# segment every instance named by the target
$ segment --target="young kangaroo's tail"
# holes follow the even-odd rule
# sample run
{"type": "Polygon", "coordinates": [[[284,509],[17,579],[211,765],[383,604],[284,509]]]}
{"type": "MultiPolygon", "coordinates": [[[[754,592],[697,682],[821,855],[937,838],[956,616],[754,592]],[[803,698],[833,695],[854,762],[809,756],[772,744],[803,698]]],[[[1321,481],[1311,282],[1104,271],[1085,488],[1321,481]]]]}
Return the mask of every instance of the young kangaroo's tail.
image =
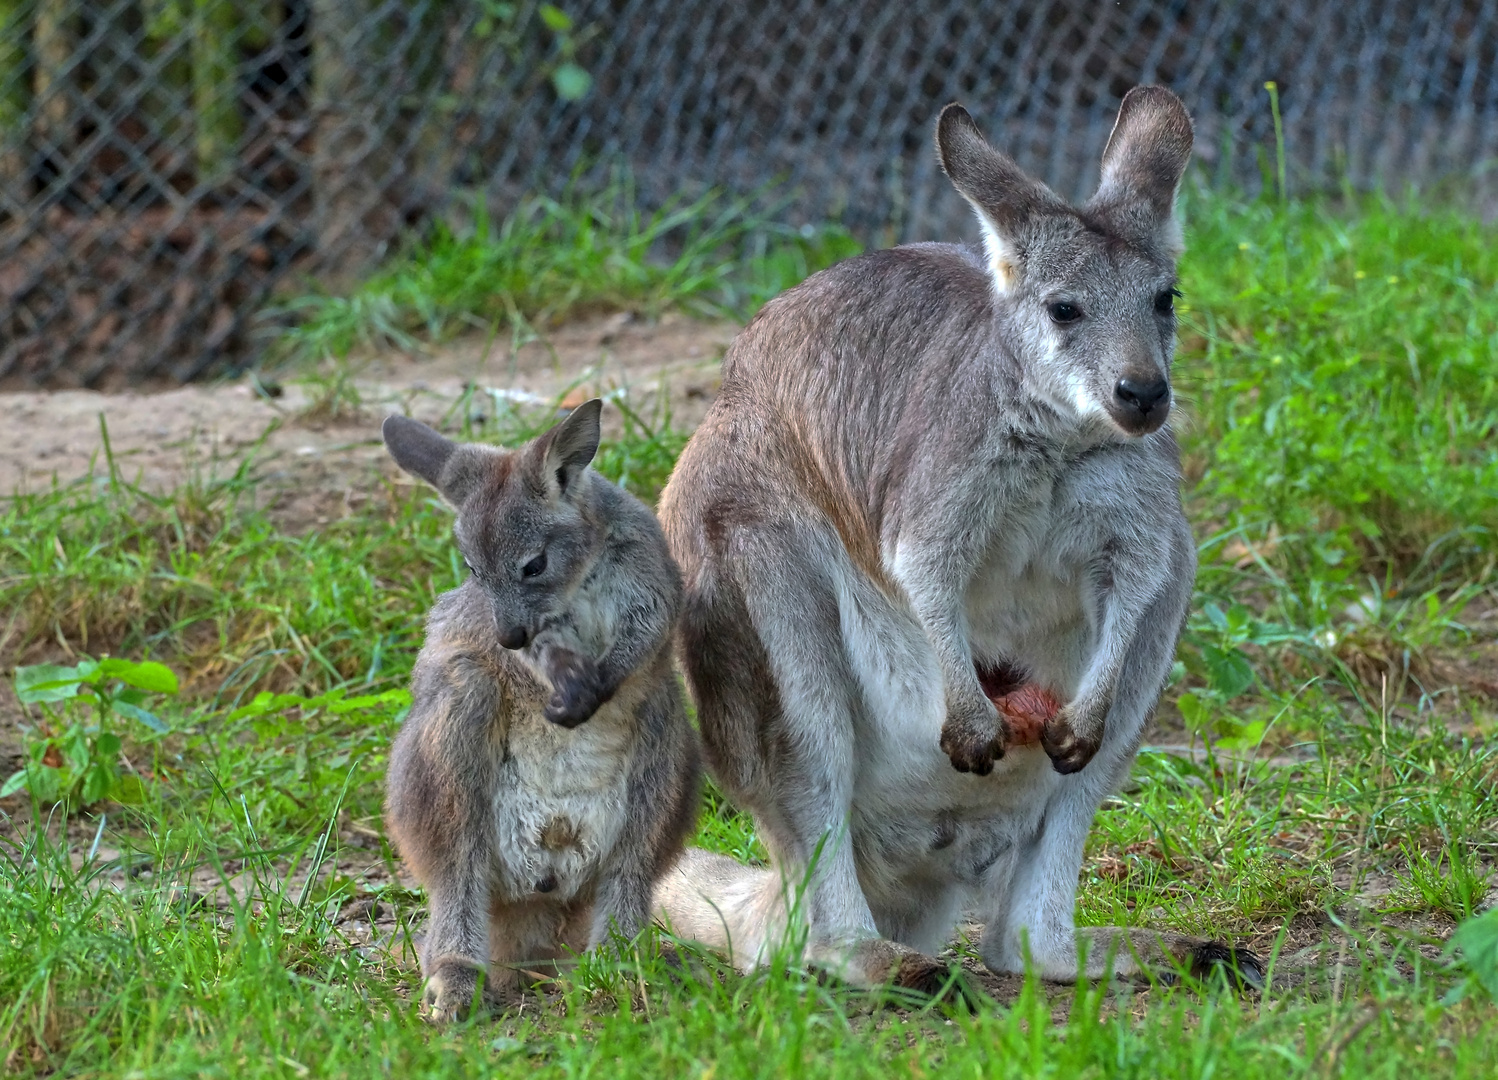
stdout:
{"type": "Polygon", "coordinates": [[[745,972],[765,960],[782,941],[787,929],[787,890],[779,873],[775,869],[746,867],[729,857],[690,847],[656,885],[654,896],[655,920],[680,939],[694,941],[724,955],[738,969],[745,972]]]}

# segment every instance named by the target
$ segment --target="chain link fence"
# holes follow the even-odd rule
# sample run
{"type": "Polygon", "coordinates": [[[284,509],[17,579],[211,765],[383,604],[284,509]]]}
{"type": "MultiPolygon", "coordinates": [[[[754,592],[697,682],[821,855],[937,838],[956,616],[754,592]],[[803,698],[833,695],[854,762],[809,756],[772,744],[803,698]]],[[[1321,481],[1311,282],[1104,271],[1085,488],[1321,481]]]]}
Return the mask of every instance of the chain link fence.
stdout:
{"type": "Polygon", "coordinates": [[[622,165],[646,205],[716,186],[744,195],[774,186],[776,211],[793,222],[838,220],[874,243],[962,234],[971,228],[930,152],[932,118],[946,100],[964,101],[996,143],[1066,196],[1086,196],[1121,93],[1138,82],[1165,82],[1184,97],[1198,123],[1200,172],[1210,182],[1256,190],[1274,167],[1274,128],[1264,81],[1278,82],[1292,189],[1450,184],[1459,196],[1487,204],[1498,146],[1498,0],[1209,0],[1127,3],[1044,0],[562,0],[556,5],[490,0],[0,0],[0,385],[104,386],[149,379],[182,380],[251,363],[275,330],[266,305],[314,277],[343,280],[376,262],[407,230],[481,200],[500,215],[525,192],[600,182],[622,165]]]}

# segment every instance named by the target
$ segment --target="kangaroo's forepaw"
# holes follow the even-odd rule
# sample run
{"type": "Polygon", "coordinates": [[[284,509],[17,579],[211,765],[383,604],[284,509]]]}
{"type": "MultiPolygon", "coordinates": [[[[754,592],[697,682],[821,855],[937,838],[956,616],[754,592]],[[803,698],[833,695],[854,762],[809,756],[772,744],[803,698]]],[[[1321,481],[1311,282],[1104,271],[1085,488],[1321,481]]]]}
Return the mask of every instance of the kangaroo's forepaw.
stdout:
{"type": "Polygon", "coordinates": [[[578,726],[592,717],[604,700],[600,674],[594,660],[574,653],[565,653],[556,659],[550,672],[554,692],[544,708],[545,718],[550,722],[569,729],[578,726]]]}
{"type": "Polygon", "coordinates": [[[949,758],[954,768],[960,772],[986,775],[991,772],[995,761],[1002,758],[1006,744],[1010,741],[1007,725],[1002,721],[986,723],[967,721],[950,716],[942,728],[939,747],[949,758]]]}
{"type": "Polygon", "coordinates": [[[1077,734],[1063,713],[1047,722],[1041,734],[1041,744],[1058,773],[1066,775],[1078,772],[1088,764],[1098,751],[1101,741],[1100,737],[1084,737],[1077,734]]]}
{"type": "Polygon", "coordinates": [[[425,1017],[433,1023],[445,1023],[467,1019],[475,1003],[481,1007],[485,1004],[481,997],[480,980],[484,973],[482,969],[458,960],[446,960],[439,963],[425,983],[422,1002],[425,1017]]]}

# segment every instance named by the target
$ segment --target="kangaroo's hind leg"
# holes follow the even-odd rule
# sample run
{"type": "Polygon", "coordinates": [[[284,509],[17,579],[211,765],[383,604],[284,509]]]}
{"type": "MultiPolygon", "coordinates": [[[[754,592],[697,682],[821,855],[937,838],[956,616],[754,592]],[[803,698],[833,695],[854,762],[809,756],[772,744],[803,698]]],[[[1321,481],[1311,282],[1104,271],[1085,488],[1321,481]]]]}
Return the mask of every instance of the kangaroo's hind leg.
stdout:
{"type": "Polygon", "coordinates": [[[421,952],[422,969],[425,980],[423,1000],[433,1020],[443,1021],[464,1017],[475,1000],[489,957],[489,917],[492,850],[478,829],[443,838],[413,856],[417,844],[412,841],[424,831],[408,817],[393,829],[400,849],[427,891],[430,920],[421,952]]]}
{"type": "Polygon", "coordinates": [[[1100,927],[1077,930],[1074,925],[1075,895],[1088,832],[1100,804],[1126,777],[1148,714],[1155,706],[1174,648],[1181,604],[1165,597],[1143,622],[1169,631],[1138,635],[1129,645],[1122,669],[1131,675],[1116,683],[1099,752],[1084,768],[1062,778],[1049,797],[1037,835],[1020,847],[1012,879],[989,894],[989,920],[979,951],[993,971],[1023,972],[1026,952],[1040,976],[1059,981],[1156,972],[1163,974],[1180,967],[1199,975],[1220,967],[1241,984],[1262,984],[1262,966],[1252,954],[1223,945],[1148,930],[1100,927]]]}
{"type": "Polygon", "coordinates": [[[1027,959],[1041,978],[1061,982],[1116,976],[1173,977],[1178,970],[1202,979],[1219,970],[1238,986],[1263,987],[1263,964],[1250,952],[1221,943],[1138,927],[1074,927],[1075,894],[1086,836],[1102,794],[1111,784],[1090,788],[1081,782],[1099,764],[1096,758],[1084,771],[1068,778],[1048,804],[1040,834],[1019,853],[1011,879],[990,893],[987,923],[979,949],[986,965],[995,972],[1024,973],[1027,959]]]}
{"type": "Polygon", "coordinates": [[[412,717],[392,745],[387,782],[387,823],[398,850],[428,894],[429,922],[421,953],[425,1002],[433,1019],[446,1020],[465,1016],[474,1000],[489,958],[489,914],[494,857],[494,837],[491,808],[493,763],[486,744],[499,704],[495,681],[465,662],[459,662],[418,673],[412,717]]]}
{"type": "MultiPolygon", "coordinates": [[[[759,887],[783,891],[784,897],[741,898],[745,911],[789,913],[808,930],[805,959],[856,985],[872,986],[913,972],[923,958],[907,947],[882,939],[859,880],[849,828],[856,763],[854,737],[865,700],[843,635],[842,593],[837,576],[856,574],[837,536],[802,523],[761,521],[737,531],[712,567],[698,576],[683,623],[683,652],[711,762],[731,794],[753,812],[760,834],[770,849],[775,873],[762,879],[759,887]],[[714,641],[717,652],[733,651],[717,664],[711,654],[693,654],[692,643],[714,641]]],[[[776,929],[766,925],[761,932],[743,932],[734,947],[737,961],[753,965],[778,945],[776,929]],[[754,956],[742,954],[746,941],[754,941],[754,956]]]]}
{"type": "Polygon", "coordinates": [[[861,696],[842,636],[838,592],[830,574],[838,572],[838,547],[819,531],[785,524],[739,537],[736,574],[751,624],[766,657],[775,692],[772,706],[760,715],[759,743],[765,756],[762,787],[750,797],[777,866],[793,889],[806,885],[802,900],[814,942],[878,936],[874,921],[858,881],[848,829],[853,794],[855,713],[861,696]]]}

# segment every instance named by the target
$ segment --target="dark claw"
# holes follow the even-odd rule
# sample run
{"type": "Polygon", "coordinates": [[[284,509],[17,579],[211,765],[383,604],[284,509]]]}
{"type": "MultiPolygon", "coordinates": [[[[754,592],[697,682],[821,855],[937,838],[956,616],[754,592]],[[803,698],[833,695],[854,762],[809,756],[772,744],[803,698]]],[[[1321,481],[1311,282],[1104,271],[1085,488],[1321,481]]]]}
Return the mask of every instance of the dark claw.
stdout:
{"type": "Polygon", "coordinates": [[[1042,746],[1051,760],[1056,771],[1064,776],[1078,772],[1092,760],[1100,746],[1100,739],[1083,739],[1074,734],[1068,724],[1058,721],[1046,725],[1041,737],[1042,746]]]}
{"type": "Polygon", "coordinates": [[[596,702],[569,700],[559,694],[553,694],[544,711],[545,718],[550,722],[568,729],[575,728],[590,719],[597,709],[596,702]]]}
{"type": "Polygon", "coordinates": [[[597,666],[591,661],[573,654],[566,654],[557,660],[551,673],[554,691],[544,710],[545,718],[552,723],[570,729],[578,726],[593,716],[604,700],[597,666]]]}
{"type": "Polygon", "coordinates": [[[1266,982],[1264,965],[1253,952],[1213,941],[1204,943],[1191,951],[1190,975],[1200,982],[1209,982],[1219,978],[1225,979],[1233,989],[1241,993],[1249,989],[1262,991],[1266,982]]]}
{"type": "Polygon", "coordinates": [[[963,1006],[970,1012],[976,1012],[985,995],[976,989],[959,966],[946,964],[924,954],[906,955],[900,962],[893,979],[894,985],[932,999],[963,1006]]]}

